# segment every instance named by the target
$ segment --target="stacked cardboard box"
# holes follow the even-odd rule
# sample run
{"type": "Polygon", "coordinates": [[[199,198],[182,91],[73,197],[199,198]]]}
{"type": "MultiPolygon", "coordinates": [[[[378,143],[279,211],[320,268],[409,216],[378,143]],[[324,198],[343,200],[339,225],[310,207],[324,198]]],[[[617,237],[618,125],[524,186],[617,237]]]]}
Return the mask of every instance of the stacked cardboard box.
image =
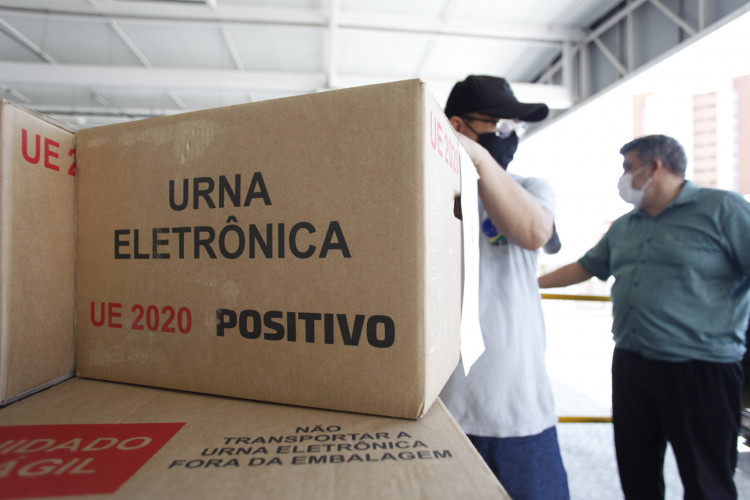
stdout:
{"type": "Polygon", "coordinates": [[[78,133],[77,352],[79,376],[289,404],[407,418],[422,417],[437,396],[458,362],[461,294],[461,222],[453,212],[460,189],[458,142],[445,116],[422,81],[413,80],[249,104],[82,130],[78,133]]]}
{"type": "Polygon", "coordinates": [[[0,497],[229,498],[508,498],[502,488],[436,396],[458,362],[461,289],[461,223],[453,213],[460,186],[457,142],[443,114],[423,84],[416,80],[214,110],[85,130],[78,133],[78,253],[73,254],[73,181],[76,175],[72,133],[51,121],[5,102],[2,106],[1,263],[3,398],[18,397],[70,376],[73,364],[73,261],[77,258],[77,374],[126,384],[77,378],[0,409],[0,497]],[[219,395],[284,403],[289,406],[226,398],[219,395]]]}
{"type": "Polygon", "coordinates": [[[74,374],[74,261],[75,134],[72,130],[55,121],[7,101],[0,99],[0,406],[74,374]]]}
{"type": "Polygon", "coordinates": [[[402,499],[509,498],[440,401],[419,421],[301,408],[76,378],[0,411],[0,499],[61,496],[95,498],[201,498],[286,499],[309,498],[342,499],[402,499]]]}

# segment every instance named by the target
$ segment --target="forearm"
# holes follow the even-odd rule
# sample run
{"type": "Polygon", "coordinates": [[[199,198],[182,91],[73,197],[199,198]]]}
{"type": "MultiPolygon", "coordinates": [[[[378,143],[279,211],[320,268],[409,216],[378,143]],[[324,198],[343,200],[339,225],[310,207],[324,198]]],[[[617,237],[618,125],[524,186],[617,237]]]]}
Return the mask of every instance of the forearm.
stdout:
{"type": "Polygon", "coordinates": [[[574,284],[580,283],[593,277],[577,262],[573,262],[538,278],[539,288],[556,288],[568,286],[574,284]]]}
{"type": "Polygon", "coordinates": [[[475,164],[480,177],[478,185],[478,192],[489,217],[499,232],[515,243],[529,250],[535,250],[541,248],[552,237],[553,219],[552,213],[541,205],[531,194],[524,189],[501,168],[488,153],[475,164]]]}

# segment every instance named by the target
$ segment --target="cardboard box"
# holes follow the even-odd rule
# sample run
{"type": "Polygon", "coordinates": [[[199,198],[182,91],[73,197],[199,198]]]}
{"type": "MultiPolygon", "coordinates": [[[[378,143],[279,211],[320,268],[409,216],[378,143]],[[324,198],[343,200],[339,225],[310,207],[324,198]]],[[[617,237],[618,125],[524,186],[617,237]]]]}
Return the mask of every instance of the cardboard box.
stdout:
{"type": "Polygon", "coordinates": [[[77,371],[86,377],[320,408],[408,418],[420,418],[436,398],[458,361],[461,293],[461,222],[453,213],[460,190],[458,143],[444,114],[421,80],[413,80],[228,107],[78,131],[77,371]]]}
{"type": "Polygon", "coordinates": [[[96,498],[197,498],[290,499],[294,498],[369,499],[510,498],[439,400],[426,415],[417,421],[295,407],[76,378],[0,410],[0,499],[60,496],[96,498]]]}
{"type": "Polygon", "coordinates": [[[0,100],[0,405],[6,404],[49,384],[74,375],[74,284],[75,240],[74,236],[75,154],[74,132],[63,125],[6,100],[0,100]]]}

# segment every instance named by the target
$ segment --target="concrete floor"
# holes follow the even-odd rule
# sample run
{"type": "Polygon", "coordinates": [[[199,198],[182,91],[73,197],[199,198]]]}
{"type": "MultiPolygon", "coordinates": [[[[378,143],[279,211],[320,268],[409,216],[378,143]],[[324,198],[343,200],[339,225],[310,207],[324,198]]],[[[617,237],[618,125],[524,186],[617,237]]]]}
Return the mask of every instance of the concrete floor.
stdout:
{"type": "MultiPolygon", "coordinates": [[[[617,472],[611,424],[579,424],[563,423],[558,425],[558,434],[564,462],[568,475],[571,500],[619,500],[623,498],[617,472]]],[[[739,500],[750,500],[750,447],[740,445],[739,462],[735,477],[739,500]]],[[[675,461],[670,449],[668,449],[665,466],[666,500],[681,500],[683,496],[683,489],[675,461]]]]}

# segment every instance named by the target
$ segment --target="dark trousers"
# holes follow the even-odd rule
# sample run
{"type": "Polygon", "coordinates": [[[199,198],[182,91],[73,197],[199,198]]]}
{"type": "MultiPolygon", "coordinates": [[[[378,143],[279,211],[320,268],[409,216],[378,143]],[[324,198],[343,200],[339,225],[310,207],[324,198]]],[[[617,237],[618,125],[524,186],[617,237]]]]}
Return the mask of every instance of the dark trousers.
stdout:
{"type": "Polygon", "coordinates": [[[737,460],[737,440],[740,427],[740,401],[743,376],[741,363],[714,363],[695,361],[673,363],[649,360],[631,351],[615,349],[612,368],[613,419],[617,460],[622,487],[627,499],[647,500],[664,498],[663,466],[667,441],[671,443],[684,487],[686,500],[708,499],[713,500],[736,499],[737,493],[733,478],[737,460]]]}
{"type": "Polygon", "coordinates": [[[500,438],[469,435],[470,440],[513,500],[569,500],[567,474],[564,468],[555,427],[552,427],[534,436],[500,438]]]}

